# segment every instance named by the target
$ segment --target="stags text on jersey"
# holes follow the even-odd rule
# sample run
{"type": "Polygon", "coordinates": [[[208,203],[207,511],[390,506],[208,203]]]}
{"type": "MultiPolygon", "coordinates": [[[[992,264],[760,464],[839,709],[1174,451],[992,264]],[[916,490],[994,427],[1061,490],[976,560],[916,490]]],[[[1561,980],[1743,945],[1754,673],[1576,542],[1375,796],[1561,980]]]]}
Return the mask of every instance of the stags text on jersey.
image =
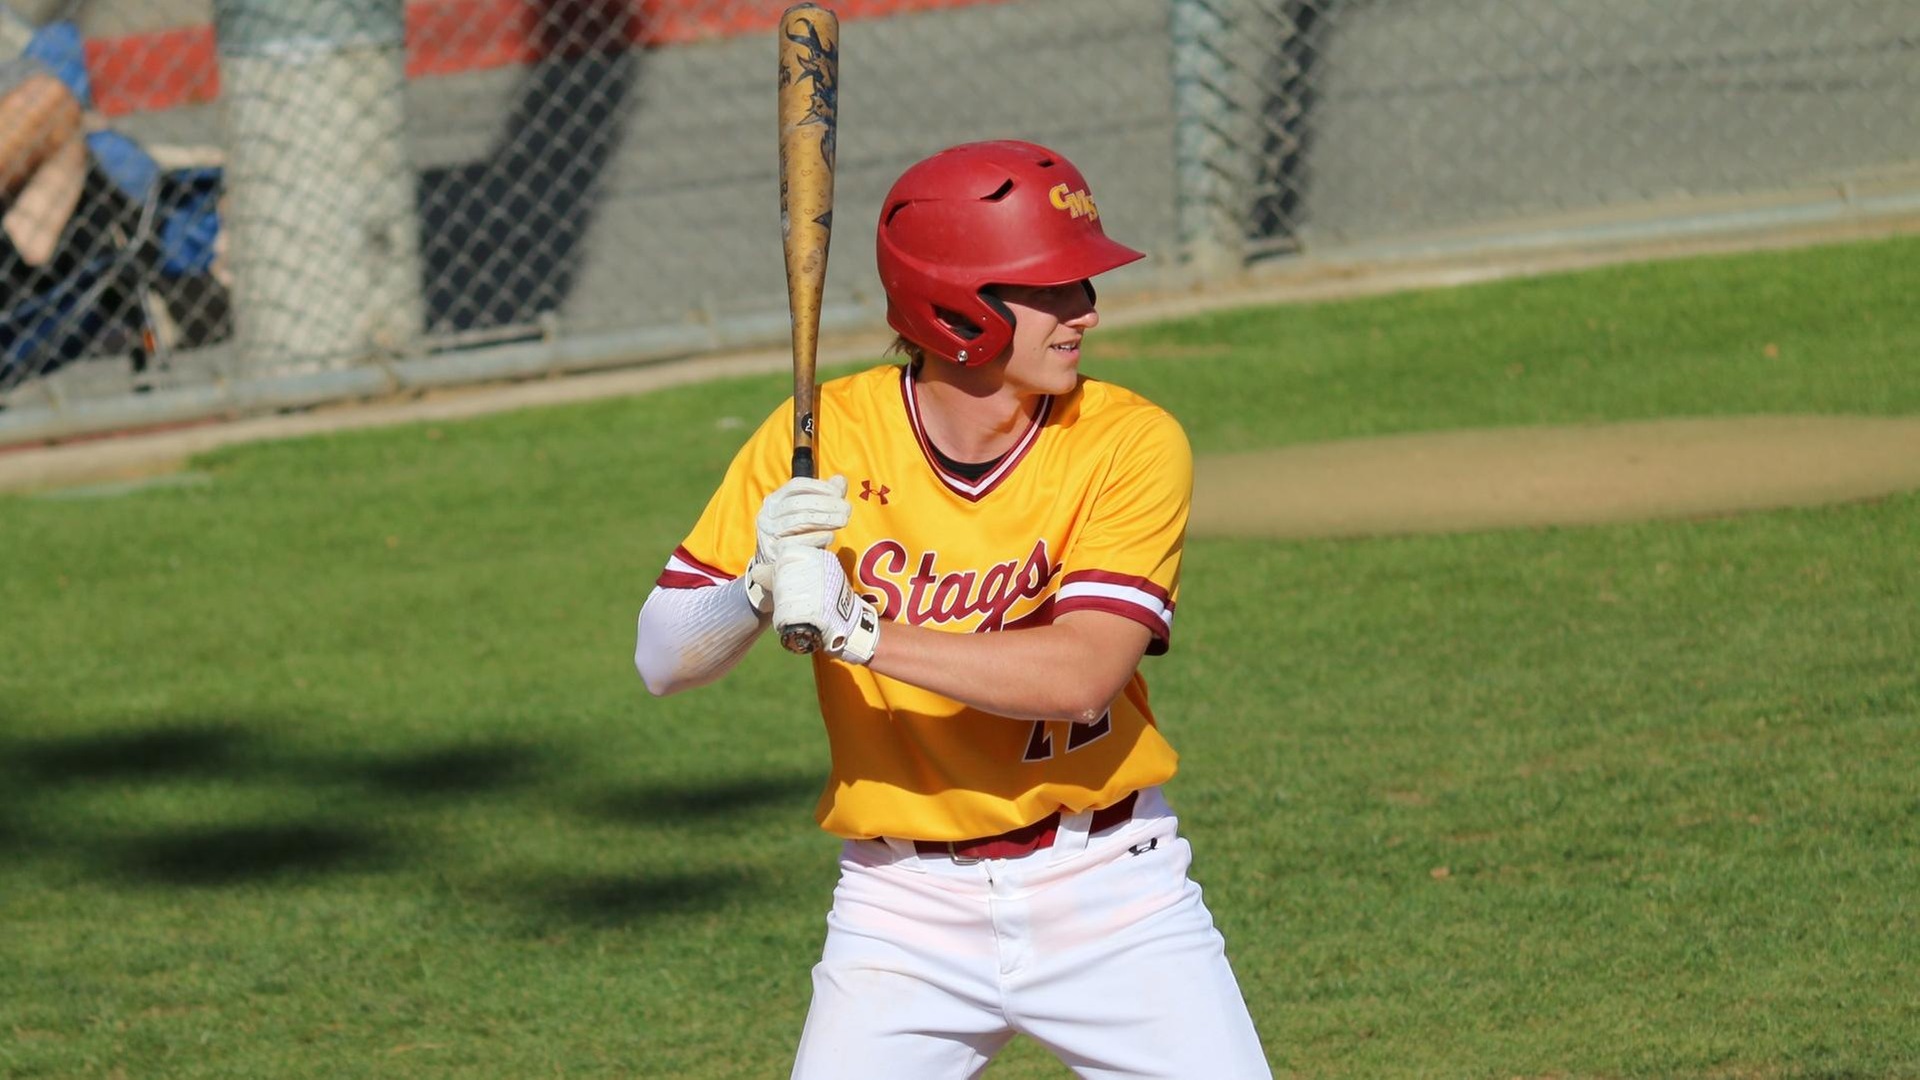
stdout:
{"type": "Polygon", "coordinates": [[[957,623],[976,615],[983,616],[975,632],[1004,630],[1011,610],[1019,601],[1042,596],[1060,569],[1050,558],[1044,539],[1036,541],[1027,556],[994,564],[983,571],[972,569],[939,571],[937,551],[925,551],[914,562],[903,543],[885,538],[870,545],[857,562],[857,579],[884,618],[920,625],[957,623]]]}

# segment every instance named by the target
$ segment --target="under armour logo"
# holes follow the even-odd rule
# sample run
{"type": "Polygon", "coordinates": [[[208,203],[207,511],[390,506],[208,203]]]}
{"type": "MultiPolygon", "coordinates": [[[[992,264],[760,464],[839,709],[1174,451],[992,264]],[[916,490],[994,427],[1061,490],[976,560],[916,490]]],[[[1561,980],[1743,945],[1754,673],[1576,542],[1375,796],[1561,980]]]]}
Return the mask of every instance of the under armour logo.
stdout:
{"type": "Polygon", "coordinates": [[[860,498],[865,501],[877,498],[882,505],[887,505],[890,488],[884,485],[876,489],[871,480],[862,480],[860,498]]]}

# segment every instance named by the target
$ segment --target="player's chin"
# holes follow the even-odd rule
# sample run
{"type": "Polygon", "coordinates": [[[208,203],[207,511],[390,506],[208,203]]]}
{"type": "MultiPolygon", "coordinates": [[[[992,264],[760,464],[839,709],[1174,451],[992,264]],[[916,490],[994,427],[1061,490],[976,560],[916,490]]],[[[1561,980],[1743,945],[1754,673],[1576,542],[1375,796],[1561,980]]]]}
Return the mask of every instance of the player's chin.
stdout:
{"type": "Polygon", "coordinates": [[[1049,372],[1045,377],[1035,380],[1034,391],[1050,395],[1067,394],[1079,384],[1079,374],[1076,366],[1049,372]]]}
{"type": "Polygon", "coordinates": [[[1079,378],[1078,368],[1079,354],[1077,350],[1045,349],[1023,355],[1008,366],[1004,377],[1025,392],[1054,395],[1065,393],[1077,386],[1079,378]]]}

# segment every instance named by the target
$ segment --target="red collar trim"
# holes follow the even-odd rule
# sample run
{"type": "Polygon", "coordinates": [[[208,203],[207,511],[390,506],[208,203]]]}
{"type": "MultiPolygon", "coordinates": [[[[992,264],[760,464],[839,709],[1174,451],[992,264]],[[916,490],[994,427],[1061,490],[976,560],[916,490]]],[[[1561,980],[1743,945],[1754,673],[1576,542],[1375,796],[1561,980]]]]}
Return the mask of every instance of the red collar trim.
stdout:
{"type": "Polygon", "coordinates": [[[1043,398],[1032,423],[994,469],[974,481],[957,475],[941,465],[925,429],[918,402],[916,385],[910,365],[902,368],[901,389],[909,422],[925,461],[946,487],[967,500],[977,502],[996,488],[1007,478],[1036,442],[1050,415],[1054,399],[1051,395],[1043,398]]]}

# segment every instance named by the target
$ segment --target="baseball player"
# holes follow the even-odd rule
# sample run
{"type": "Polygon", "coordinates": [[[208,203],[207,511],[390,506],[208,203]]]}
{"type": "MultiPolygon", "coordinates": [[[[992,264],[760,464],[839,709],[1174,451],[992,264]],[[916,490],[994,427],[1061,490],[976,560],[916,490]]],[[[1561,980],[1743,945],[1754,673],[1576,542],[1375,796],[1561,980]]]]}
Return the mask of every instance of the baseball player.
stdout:
{"type": "Polygon", "coordinates": [[[877,262],[906,363],[881,366],[821,386],[820,479],[790,479],[792,402],[770,415],[738,454],[702,516],[670,559],[640,614],[635,664],[655,694],[699,686],[726,673],[768,624],[819,628],[812,668],[833,762],[816,817],[845,844],[811,1005],[792,1074],[800,1079],[976,1077],[1016,1033],[1034,1038],[1084,1078],[1173,1077],[1220,1080],[1271,1075],[1217,931],[1188,872],[1190,853],[1159,786],[1174,774],[1177,757],[1155,724],[1139,662],[1170,642],[1193,473],[1190,450],[1175,419],[1137,394],[1078,374],[1082,340],[1098,323],[1092,278],[1143,256],[1107,237],[1084,177],[1064,156],[1034,144],[1005,141],[959,145],[912,166],[894,184],[880,212],[877,262]]]}

